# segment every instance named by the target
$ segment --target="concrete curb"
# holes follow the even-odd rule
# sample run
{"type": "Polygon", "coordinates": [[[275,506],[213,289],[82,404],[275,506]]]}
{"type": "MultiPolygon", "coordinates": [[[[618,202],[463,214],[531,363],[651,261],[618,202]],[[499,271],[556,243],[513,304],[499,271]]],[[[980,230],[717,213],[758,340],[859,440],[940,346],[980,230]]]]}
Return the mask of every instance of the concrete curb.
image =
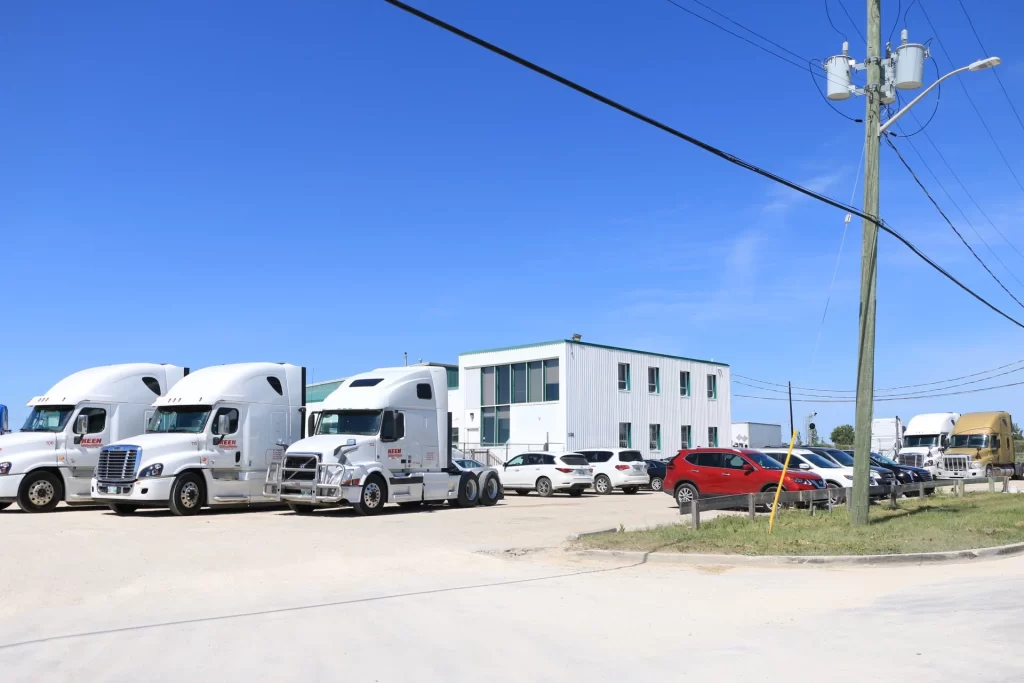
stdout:
{"type": "Polygon", "coordinates": [[[583,557],[630,560],[635,562],[687,565],[779,566],[806,565],[829,565],[864,566],[918,564],[1003,558],[1024,553],[1024,542],[996,547],[951,551],[920,553],[854,556],[759,556],[673,553],[606,550],[590,550],[570,551],[572,555],[583,557]]]}
{"type": "Polygon", "coordinates": [[[593,531],[585,532],[568,536],[566,540],[569,541],[577,541],[584,537],[608,533],[614,533],[618,532],[618,528],[609,528],[593,531]]]}

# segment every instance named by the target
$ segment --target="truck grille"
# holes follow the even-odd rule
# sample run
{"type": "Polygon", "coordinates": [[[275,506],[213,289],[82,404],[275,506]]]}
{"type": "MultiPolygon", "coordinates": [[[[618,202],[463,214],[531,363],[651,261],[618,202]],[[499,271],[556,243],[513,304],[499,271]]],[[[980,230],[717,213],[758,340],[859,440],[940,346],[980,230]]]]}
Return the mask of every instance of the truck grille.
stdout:
{"type": "Polygon", "coordinates": [[[97,479],[104,482],[130,482],[134,481],[138,463],[140,448],[132,446],[118,447],[101,448],[95,472],[97,479]]]}
{"type": "Polygon", "coordinates": [[[314,481],[316,475],[319,458],[317,454],[296,454],[286,456],[282,470],[282,482],[293,481],[314,481]]]}
{"type": "Polygon", "coordinates": [[[945,469],[948,471],[961,473],[967,471],[969,464],[969,458],[966,456],[944,456],[942,461],[945,469]]]}
{"type": "Polygon", "coordinates": [[[924,456],[920,454],[900,454],[897,458],[898,462],[903,465],[915,467],[921,467],[924,459],[924,456]]]}

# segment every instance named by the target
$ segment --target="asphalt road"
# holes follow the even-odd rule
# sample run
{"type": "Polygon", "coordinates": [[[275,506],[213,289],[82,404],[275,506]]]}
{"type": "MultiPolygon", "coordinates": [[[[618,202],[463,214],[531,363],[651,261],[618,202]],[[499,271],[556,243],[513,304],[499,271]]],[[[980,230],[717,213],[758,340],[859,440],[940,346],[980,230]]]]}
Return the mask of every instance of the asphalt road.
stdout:
{"type": "Polygon", "coordinates": [[[215,512],[188,519],[152,511],[121,519],[101,510],[66,510],[46,516],[0,511],[0,681],[247,681],[258,680],[431,681],[675,681],[702,675],[710,681],[781,681],[808,680],[1015,681],[1024,677],[1024,652],[1014,644],[1024,613],[1019,594],[1024,558],[957,564],[879,568],[793,568],[683,567],[580,561],[558,548],[568,534],[623,525],[629,528],[673,521],[672,499],[659,493],[578,498],[511,497],[493,508],[412,512],[397,509],[369,519],[341,510],[302,518],[285,511],[215,512]]]}

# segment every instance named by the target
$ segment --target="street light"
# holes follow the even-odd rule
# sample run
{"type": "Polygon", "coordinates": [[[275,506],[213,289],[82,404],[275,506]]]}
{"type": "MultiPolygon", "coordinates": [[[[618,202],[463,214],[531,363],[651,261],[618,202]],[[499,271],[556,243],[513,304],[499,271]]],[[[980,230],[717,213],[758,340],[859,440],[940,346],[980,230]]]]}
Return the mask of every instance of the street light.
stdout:
{"type": "Polygon", "coordinates": [[[883,125],[879,127],[878,134],[880,136],[894,123],[919,101],[941,82],[951,77],[967,71],[974,72],[997,66],[1001,63],[1000,57],[989,57],[984,59],[976,61],[969,65],[955,70],[943,76],[935,81],[903,108],[887,120],[883,125]]]}

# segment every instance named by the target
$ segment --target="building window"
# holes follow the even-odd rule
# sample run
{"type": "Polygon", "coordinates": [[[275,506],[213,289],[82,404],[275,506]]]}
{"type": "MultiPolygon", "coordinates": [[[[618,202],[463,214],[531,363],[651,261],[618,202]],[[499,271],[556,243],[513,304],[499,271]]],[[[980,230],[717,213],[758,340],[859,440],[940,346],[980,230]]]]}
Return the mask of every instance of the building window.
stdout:
{"type": "Polygon", "coordinates": [[[680,397],[687,397],[691,396],[691,388],[690,371],[680,371],[680,397]]]}
{"type": "Polygon", "coordinates": [[[661,431],[660,424],[651,424],[649,427],[649,448],[653,451],[661,451],[661,431]]]}
{"type": "Polygon", "coordinates": [[[660,369],[656,367],[648,367],[648,392],[654,394],[660,393],[660,369]]]}
{"type": "Polygon", "coordinates": [[[511,403],[511,373],[509,364],[495,367],[496,372],[497,396],[496,403],[503,405],[511,403]]]}
{"type": "Polygon", "coordinates": [[[708,432],[708,443],[709,447],[718,447],[718,427],[709,427],[708,432]]]}
{"type": "Polygon", "coordinates": [[[708,381],[707,388],[707,395],[709,399],[717,399],[717,377],[713,374],[709,374],[707,377],[708,381]]]}
{"type": "Polygon", "coordinates": [[[512,379],[512,403],[525,403],[527,400],[527,367],[525,362],[511,365],[512,379]]]}
{"type": "Polygon", "coordinates": [[[631,423],[619,423],[619,448],[632,448],[631,429],[631,423]]]}
{"type": "Polygon", "coordinates": [[[481,409],[482,416],[481,445],[501,445],[507,443],[510,437],[510,406],[497,406],[495,407],[486,407],[481,409]]]}
{"type": "Polygon", "coordinates": [[[686,449],[691,448],[692,444],[692,431],[690,425],[681,425],[681,448],[686,449]]]}
{"type": "Polygon", "coordinates": [[[559,361],[555,359],[544,361],[544,401],[557,401],[559,398],[559,361]]]}
{"type": "Polygon", "coordinates": [[[459,442],[459,427],[451,427],[450,437],[452,444],[457,446],[459,442]]]}
{"type": "Polygon", "coordinates": [[[528,402],[541,402],[543,397],[543,384],[542,377],[543,369],[541,360],[527,363],[528,386],[528,402]]]}
{"type": "Polygon", "coordinates": [[[452,389],[459,389],[459,372],[458,368],[447,368],[447,388],[451,390],[452,389]]]}
{"type": "Polygon", "coordinates": [[[631,389],[630,365],[627,363],[618,363],[618,389],[621,391],[630,391],[631,389]]]}
{"type": "Polygon", "coordinates": [[[496,395],[495,390],[495,367],[485,367],[481,369],[481,406],[488,406],[495,405],[495,399],[496,395]]]}

